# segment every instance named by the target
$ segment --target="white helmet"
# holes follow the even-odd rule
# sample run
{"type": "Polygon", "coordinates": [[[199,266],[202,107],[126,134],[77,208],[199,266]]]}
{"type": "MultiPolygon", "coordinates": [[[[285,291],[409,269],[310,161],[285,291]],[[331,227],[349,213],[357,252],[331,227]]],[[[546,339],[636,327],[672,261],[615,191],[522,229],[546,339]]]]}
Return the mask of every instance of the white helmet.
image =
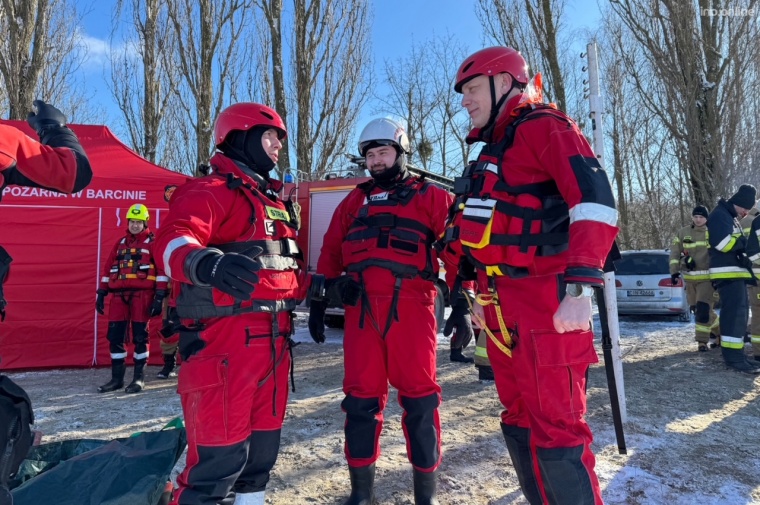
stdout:
{"type": "Polygon", "coordinates": [[[365,156],[366,151],[371,148],[386,145],[392,145],[400,149],[401,154],[410,154],[410,143],[405,129],[396,121],[386,118],[379,118],[371,121],[365,126],[360,135],[358,146],[360,155],[365,156]]]}

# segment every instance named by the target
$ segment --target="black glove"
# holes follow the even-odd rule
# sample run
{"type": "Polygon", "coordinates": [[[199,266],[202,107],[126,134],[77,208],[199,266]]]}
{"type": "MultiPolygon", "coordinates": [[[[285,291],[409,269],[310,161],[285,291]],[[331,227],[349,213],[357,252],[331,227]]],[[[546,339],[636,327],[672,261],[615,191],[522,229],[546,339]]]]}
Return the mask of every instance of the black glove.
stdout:
{"type": "Polygon", "coordinates": [[[452,338],[453,343],[452,347],[463,348],[467,346],[474,336],[469,308],[469,303],[462,297],[466,295],[460,295],[460,299],[456,302],[444,327],[443,332],[444,336],[448,336],[455,332],[452,338]]]}
{"type": "Polygon", "coordinates": [[[202,339],[201,339],[198,331],[179,331],[178,351],[184,362],[201,350],[206,347],[206,342],[202,339]]]}
{"type": "Polygon", "coordinates": [[[315,342],[319,344],[325,342],[325,326],[324,321],[326,308],[327,304],[325,302],[312,300],[310,306],[309,319],[308,323],[310,335],[315,342]]]}
{"type": "Polygon", "coordinates": [[[256,273],[260,268],[259,263],[252,258],[262,252],[261,247],[255,247],[243,254],[233,253],[220,254],[216,253],[208,255],[201,259],[197,265],[195,274],[198,280],[234,297],[241,300],[249,299],[259,279],[256,273]]]}
{"type": "Polygon", "coordinates": [[[154,299],[150,307],[149,316],[153,317],[157,316],[161,314],[163,310],[163,300],[166,295],[162,292],[156,292],[154,299]]]}
{"type": "Polygon", "coordinates": [[[742,252],[736,254],[736,258],[738,263],[740,267],[751,270],[753,266],[752,262],[749,258],[746,253],[742,252]]]}
{"type": "Polygon", "coordinates": [[[675,273],[671,275],[671,283],[673,286],[677,285],[679,279],[681,275],[680,273],[675,273]]]}
{"type": "Polygon", "coordinates": [[[33,111],[28,114],[27,119],[28,124],[35,130],[41,138],[45,130],[49,128],[59,128],[65,126],[66,122],[66,118],[62,112],[55,107],[46,103],[41,100],[34,100],[33,106],[37,113],[33,111]]]}
{"type": "Polygon", "coordinates": [[[691,256],[686,256],[684,260],[684,263],[686,267],[689,271],[693,271],[696,267],[695,259],[691,256]]]}
{"type": "Polygon", "coordinates": [[[104,306],[105,298],[108,293],[108,291],[104,289],[99,289],[95,292],[97,293],[96,306],[96,310],[100,315],[104,315],[104,306]]]}

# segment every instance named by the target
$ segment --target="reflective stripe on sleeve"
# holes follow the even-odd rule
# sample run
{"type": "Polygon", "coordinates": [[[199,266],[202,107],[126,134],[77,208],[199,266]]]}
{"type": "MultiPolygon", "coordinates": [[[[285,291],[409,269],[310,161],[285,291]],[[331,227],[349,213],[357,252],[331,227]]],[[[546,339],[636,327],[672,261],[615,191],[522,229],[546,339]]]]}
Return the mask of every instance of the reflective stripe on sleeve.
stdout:
{"type": "Polygon", "coordinates": [[[574,206],[569,212],[571,224],[578,221],[587,220],[600,222],[612,226],[616,226],[618,219],[618,212],[613,208],[597,203],[581,203],[574,206]]]}
{"type": "Polygon", "coordinates": [[[171,272],[170,259],[173,252],[182,246],[191,244],[200,246],[200,244],[195,238],[186,236],[180,236],[170,241],[167,245],[162,257],[164,262],[165,272],[168,277],[172,276],[171,272]]]}

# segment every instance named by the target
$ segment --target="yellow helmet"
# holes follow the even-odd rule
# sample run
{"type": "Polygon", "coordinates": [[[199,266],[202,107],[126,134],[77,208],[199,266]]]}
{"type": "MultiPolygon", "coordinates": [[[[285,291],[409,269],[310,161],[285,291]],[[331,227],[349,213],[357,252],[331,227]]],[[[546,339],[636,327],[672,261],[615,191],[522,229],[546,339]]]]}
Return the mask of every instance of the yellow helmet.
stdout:
{"type": "Polygon", "coordinates": [[[128,209],[127,214],[127,220],[137,220],[147,222],[149,219],[149,214],[148,209],[145,205],[141,204],[134,204],[128,209]]]}

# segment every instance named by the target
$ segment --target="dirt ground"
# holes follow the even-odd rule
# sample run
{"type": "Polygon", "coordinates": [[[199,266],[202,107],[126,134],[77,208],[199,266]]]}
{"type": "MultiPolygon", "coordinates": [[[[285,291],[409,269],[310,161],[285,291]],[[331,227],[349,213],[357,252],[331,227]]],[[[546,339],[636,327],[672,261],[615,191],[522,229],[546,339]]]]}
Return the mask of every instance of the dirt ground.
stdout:
{"type": "MultiPolygon", "coordinates": [[[[602,363],[590,369],[588,420],[595,434],[594,450],[605,502],[609,504],[760,504],[760,459],[757,455],[760,436],[760,380],[724,369],[718,350],[697,354],[692,325],[663,320],[631,319],[621,322],[628,420],[626,427],[628,455],[618,455],[602,363]]],[[[347,494],[349,482],[343,455],[343,415],[340,410],[342,370],[342,355],[338,331],[321,347],[311,342],[303,329],[296,338],[303,343],[296,348],[296,392],[291,394],[280,455],[268,489],[267,504],[338,504],[347,494]]],[[[441,409],[444,455],[439,478],[441,504],[524,504],[498,425],[500,407],[493,384],[479,384],[474,367],[449,362],[446,342],[441,336],[438,355],[439,375],[444,400],[441,409]]],[[[66,370],[9,374],[30,394],[44,442],[77,438],[117,438],[139,431],[157,429],[181,413],[175,380],[162,381],[155,378],[158,367],[149,367],[146,391],[137,395],[95,393],[97,385],[108,380],[108,369],[66,370]]],[[[407,460],[400,420],[401,413],[393,391],[386,413],[376,486],[380,504],[412,504],[411,468],[407,460]]]]}

